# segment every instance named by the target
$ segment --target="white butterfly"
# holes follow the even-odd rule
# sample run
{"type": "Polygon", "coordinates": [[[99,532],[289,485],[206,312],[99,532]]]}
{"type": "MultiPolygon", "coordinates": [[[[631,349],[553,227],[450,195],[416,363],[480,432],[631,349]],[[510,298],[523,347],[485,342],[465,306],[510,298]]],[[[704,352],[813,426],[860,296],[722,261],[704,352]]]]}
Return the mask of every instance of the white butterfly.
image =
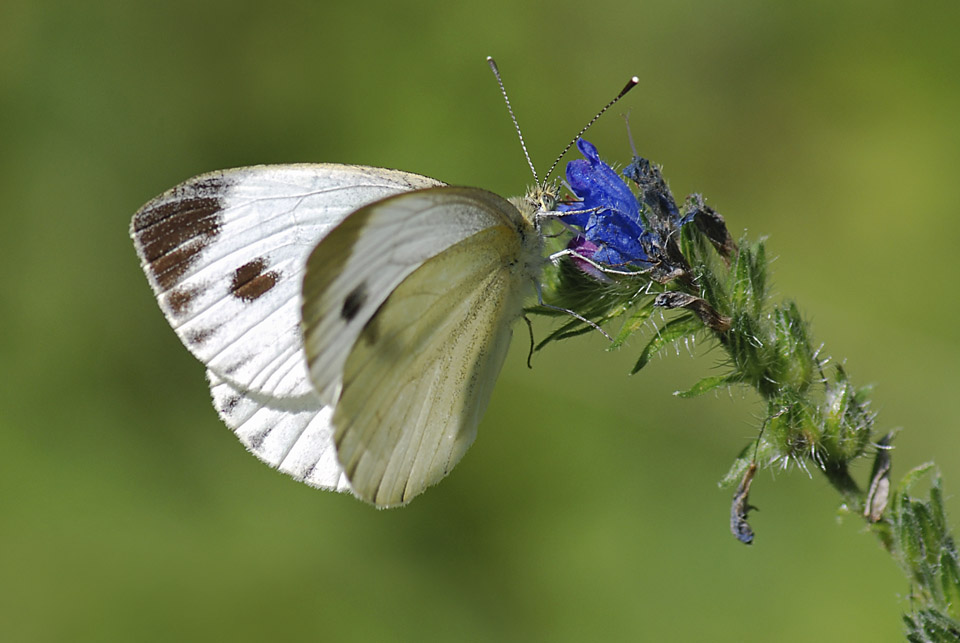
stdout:
{"type": "Polygon", "coordinates": [[[514,322],[543,262],[534,208],[520,199],[512,203],[478,188],[450,187],[427,177],[399,171],[349,165],[307,164],[240,168],[195,177],[147,203],[133,217],[131,232],[141,263],[165,316],[187,348],[205,364],[216,410],[249,450],[271,466],[316,487],[350,492],[381,507],[404,504],[448,473],[470,445],[504,359],[514,322]]]}
{"type": "MultiPolygon", "coordinates": [[[[406,503],[450,472],[472,442],[508,349],[512,326],[544,263],[538,219],[553,210],[554,192],[541,184],[525,198],[508,201],[482,189],[449,186],[427,177],[400,171],[350,165],[306,164],[250,167],[198,175],[152,200],[135,213],[130,229],[141,263],[165,316],[187,348],[205,365],[216,410],[247,448],[268,464],[312,486],[351,493],[384,508],[406,503]]],[[[600,114],[640,81],[636,77],[600,114]]],[[[494,62],[488,60],[503,90],[494,62]]]]}

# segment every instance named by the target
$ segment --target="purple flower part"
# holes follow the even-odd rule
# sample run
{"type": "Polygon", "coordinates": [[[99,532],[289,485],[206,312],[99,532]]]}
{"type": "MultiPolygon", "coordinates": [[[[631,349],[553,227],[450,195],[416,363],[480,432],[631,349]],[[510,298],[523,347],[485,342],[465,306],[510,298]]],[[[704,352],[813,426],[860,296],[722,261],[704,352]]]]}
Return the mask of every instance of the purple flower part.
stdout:
{"type": "Polygon", "coordinates": [[[593,254],[600,248],[595,244],[586,239],[583,235],[578,235],[568,242],[567,248],[586,258],[592,258],[593,254]]]}
{"type": "Polygon", "coordinates": [[[584,236],[579,235],[571,239],[566,248],[577,253],[580,257],[576,256],[571,257],[571,260],[578,269],[600,281],[609,281],[609,278],[600,270],[595,266],[581,257],[585,257],[592,260],[599,247],[585,238],[584,236]]]}
{"type": "Polygon", "coordinates": [[[581,137],[577,142],[577,147],[586,158],[571,161],[567,164],[566,177],[573,192],[583,201],[577,204],[560,206],[557,210],[564,211],[597,209],[595,213],[583,213],[564,217],[565,221],[573,225],[588,227],[590,219],[595,215],[601,215],[610,210],[620,214],[640,225],[639,205],[634,195],[624,181],[611,167],[600,160],[596,147],[581,137]]]}

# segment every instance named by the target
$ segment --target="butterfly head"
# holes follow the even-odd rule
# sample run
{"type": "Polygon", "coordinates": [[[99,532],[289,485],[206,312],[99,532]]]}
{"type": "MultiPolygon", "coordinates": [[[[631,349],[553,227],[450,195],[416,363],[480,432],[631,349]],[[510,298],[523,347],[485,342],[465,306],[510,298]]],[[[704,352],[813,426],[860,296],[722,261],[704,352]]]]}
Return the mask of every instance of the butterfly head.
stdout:
{"type": "Polygon", "coordinates": [[[559,186],[554,183],[545,183],[532,186],[523,197],[516,197],[509,200],[518,209],[526,220],[534,226],[538,226],[538,219],[547,214],[556,212],[559,190],[559,186]]]}

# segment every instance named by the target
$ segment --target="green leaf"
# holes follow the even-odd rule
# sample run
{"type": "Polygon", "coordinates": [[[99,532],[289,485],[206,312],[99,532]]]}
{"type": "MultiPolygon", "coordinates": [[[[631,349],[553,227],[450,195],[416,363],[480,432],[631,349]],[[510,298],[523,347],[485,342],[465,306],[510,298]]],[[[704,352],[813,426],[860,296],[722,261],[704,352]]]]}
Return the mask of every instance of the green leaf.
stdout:
{"type": "Polygon", "coordinates": [[[548,335],[535,346],[535,350],[538,351],[548,344],[552,342],[587,333],[595,329],[575,318],[570,321],[560,326],[548,335]]]}
{"type": "Polygon", "coordinates": [[[766,287],[766,277],[767,263],[764,243],[760,242],[755,245],[755,252],[752,257],[753,260],[750,266],[750,275],[752,294],[754,305],[754,314],[758,315],[762,312],[762,308],[767,296],[766,287]]]}
{"type": "Polygon", "coordinates": [[[954,617],[958,616],[960,611],[960,569],[958,566],[957,554],[955,550],[951,550],[947,547],[944,547],[940,559],[940,566],[942,577],[942,587],[945,604],[951,609],[954,617]]]}
{"type": "Polygon", "coordinates": [[[932,609],[917,610],[914,614],[904,616],[904,621],[907,626],[907,639],[912,642],[919,643],[927,643],[956,642],[960,637],[960,623],[936,610],[932,609]]]}
{"type": "Polygon", "coordinates": [[[743,478],[746,471],[754,461],[754,457],[757,452],[756,439],[747,444],[740,452],[728,471],[718,483],[721,488],[727,488],[736,486],[743,478]]]}
{"type": "Polygon", "coordinates": [[[906,497],[911,486],[921,477],[935,467],[934,462],[927,462],[911,469],[908,473],[904,475],[898,487],[898,494],[901,494],[906,497]]]}
{"type": "Polygon", "coordinates": [[[960,559],[944,512],[941,481],[938,475],[933,480],[927,502],[909,496],[909,489],[919,477],[932,469],[932,462],[909,471],[898,486],[892,517],[896,537],[894,543],[893,552],[908,575],[915,583],[911,597],[913,613],[905,617],[909,640],[924,641],[960,641],[960,623],[955,619],[960,609],[960,559]]]}
{"type": "Polygon", "coordinates": [[[741,382],[742,380],[738,373],[707,377],[700,380],[689,389],[685,391],[675,391],[674,395],[686,399],[695,397],[722,386],[741,382]]]}
{"type": "Polygon", "coordinates": [[[654,311],[653,298],[650,298],[641,305],[624,323],[620,331],[614,339],[611,349],[619,348],[634,333],[643,328],[654,311]]]}
{"type": "Polygon", "coordinates": [[[665,346],[686,337],[692,337],[703,328],[702,322],[694,315],[684,315],[665,324],[649,342],[641,353],[640,357],[630,373],[635,374],[640,371],[659,350],[665,346]]]}
{"type": "Polygon", "coordinates": [[[903,497],[898,504],[899,510],[895,518],[895,523],[898,545],[903,565],[916,577],[918,574],[918,568],[923,564],[922,540],[917,519],[914,513],[911,500],[903,497]]]}
{"type": "Polygon", "coordinates": [[[949,528],[946,522],[945,510],[943,503],[941,477],[936,476],[933,481],[930,491],[930,507],[933,520],[938,531],[943,532],[947,532],[949,528]]]}

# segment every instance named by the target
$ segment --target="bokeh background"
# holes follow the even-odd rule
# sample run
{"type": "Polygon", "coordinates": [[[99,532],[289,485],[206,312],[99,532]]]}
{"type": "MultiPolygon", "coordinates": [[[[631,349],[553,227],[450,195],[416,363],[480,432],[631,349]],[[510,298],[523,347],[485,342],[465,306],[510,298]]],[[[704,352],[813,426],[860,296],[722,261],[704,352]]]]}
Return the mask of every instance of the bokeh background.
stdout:
{"type": "Polygon", "coordinates": [[[541,171],[594,111],[636,73],[643,84],[590,132],[607,159],[628,161],[630,150],[621,114],[627,112],[640,153],[660,163],[678,196],[701,190],[734,231],[768,236],[777,293],[798,300],[827,353],[845,362],[856,383],[874,383],[880,428],[903,427],[894,456],[894,477],[933,457],[943,470],[952,519],[960,515],[958,264],[957,174],[960,170],[960,5],[954,1],[670,2],[617,1],[535,3],[207,1],[67,3],[7,0],[0,5],[0,603],[0,638],[11,641],[200,640],[522,640],[899,641],[907,582],[856,517],[838,518],[838,498],[821,477],[797,471],[761,474],[754,485],[756,543],[744,548],[728,532],[729,493],[715,484],[755,431],[762,410],[753,393],[737,390],[683,402],[670,394],[715,371],[718,355],[706,345],[667,352],[637,377],[626,375],[643,342],[611,354],[597,335],[553,346],[527,371],[522,327],[474,447],[450,477],[403,510],[377,511],[349,497],[310,490],[259,464],[220,423],[209,403],[202,367],[182,348],[157,309],[127,236],[129,218],[148,198],[201,171],[258,163],[325,161],[396,167],[508,195],[522,192],[531,179],[484,56],[496,54],[533,156],[541,171]]]}

